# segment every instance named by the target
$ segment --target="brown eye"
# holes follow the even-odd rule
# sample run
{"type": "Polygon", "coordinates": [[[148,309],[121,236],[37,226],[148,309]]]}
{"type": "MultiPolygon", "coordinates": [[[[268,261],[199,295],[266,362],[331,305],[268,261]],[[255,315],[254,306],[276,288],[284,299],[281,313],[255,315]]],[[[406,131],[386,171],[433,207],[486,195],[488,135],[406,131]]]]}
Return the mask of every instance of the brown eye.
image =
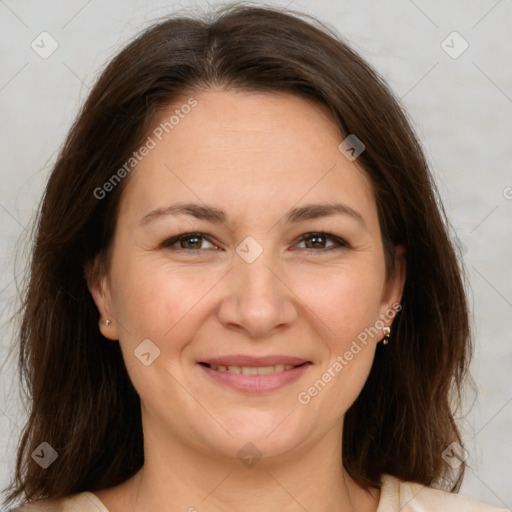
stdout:
{"type": "Polygon", "coordinates": [[[212,243],[207,240],[202,233],[184,233],[166,240],[162,245],[163,247],[168,248],[175,250],[195,250],[206,249],[203,245],[205,243],[209,244],[213,247],[215,247],[212,243]]]}
{"type": "Polygon", "coordinates": [[[180,244],[180,248],[189,249],[200,249],[202,244],[202,238],[197,236],[187,236],[179,239],[180,244]]]}
{"type": "Polygon", "coordinates": [[[302,236],[300,243],[305,243],[305,249],[312,250],[318,249],[323,250],[329,250],[341,247],[346,247],[349,245],[339,238],[335,236],[324,233],[309,233],[302,236]],[[331,245],[327,246],[330,241],[331,245]]]}

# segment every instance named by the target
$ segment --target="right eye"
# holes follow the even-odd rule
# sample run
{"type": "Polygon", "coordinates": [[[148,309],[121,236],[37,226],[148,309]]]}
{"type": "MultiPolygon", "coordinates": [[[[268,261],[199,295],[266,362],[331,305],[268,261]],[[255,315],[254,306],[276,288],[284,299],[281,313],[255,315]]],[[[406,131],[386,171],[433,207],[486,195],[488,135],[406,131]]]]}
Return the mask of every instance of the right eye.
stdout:
{"type": "Polygon", "coordinates": [[[203,233],[183,233],[174,237],[168,239],[162,243],[162,247],[168,249],[174,250],[193,251],[198,251],[205,248],[202,246],[204,242],[209,243],[212,247],[209,248],[216,248],[205,236],[203,233]],[[177,244],[179,244],[177,247],[173,247],[177,244]]]}

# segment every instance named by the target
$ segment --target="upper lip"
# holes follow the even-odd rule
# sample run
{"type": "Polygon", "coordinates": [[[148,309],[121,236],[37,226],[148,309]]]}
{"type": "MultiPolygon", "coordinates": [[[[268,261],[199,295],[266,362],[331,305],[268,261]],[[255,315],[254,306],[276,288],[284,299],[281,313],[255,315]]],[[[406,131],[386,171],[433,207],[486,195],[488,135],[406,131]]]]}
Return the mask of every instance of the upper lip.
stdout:
{"type": "Polygon", "coordinates": [[[273,355],[257,357],[248,355],[232,355],[228,356],[222,356],[209,358],[199,361],[201,363],[205,363],[210,365],[223,366],[263,367],[278,365],[292,365],[297,366],[310,361],[297,357],[281,355],[273,355]]]}

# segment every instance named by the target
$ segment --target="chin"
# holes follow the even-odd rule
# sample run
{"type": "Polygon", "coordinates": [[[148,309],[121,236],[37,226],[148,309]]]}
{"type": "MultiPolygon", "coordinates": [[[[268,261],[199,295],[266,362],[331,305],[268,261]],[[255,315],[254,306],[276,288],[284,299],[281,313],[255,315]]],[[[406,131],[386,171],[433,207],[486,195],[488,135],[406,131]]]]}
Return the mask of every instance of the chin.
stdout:
{"type": "Polygon", "coordinates": [[[272,414],[265,413],[259,414],[253,410],[252,414],[245,411],[241,417],[233,417],[223,420],[219,417],[219,420],[229,433],[228,435],[222,428],[215,429],[215,433],[220,434],[216,439],[212,438],[213,430],[203,431],[203,439],[210,449],[223,453],[229,458],[235,456],[241,460],[245,457],[259,457],[279,459],[304,444],[309,429],[304,425],[302,427],[293,421],[295,414],[290,411],[281,410],[272,414]]]}

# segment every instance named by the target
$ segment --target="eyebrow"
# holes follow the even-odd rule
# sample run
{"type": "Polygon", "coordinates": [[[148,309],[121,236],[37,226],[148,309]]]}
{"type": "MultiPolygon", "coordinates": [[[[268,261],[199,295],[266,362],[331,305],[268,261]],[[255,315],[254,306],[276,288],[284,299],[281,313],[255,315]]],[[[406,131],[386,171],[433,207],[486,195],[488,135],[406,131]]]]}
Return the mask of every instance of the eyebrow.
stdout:
{"type": "MultiPolygon", "coordinates": [[[[156,209],[149,212],[140,220],[140,224],[145,225],[155,219],[167,216],[173,216],[188,215],[202,220],[206,220],[215,223],[225,223],[227,218],[226,214],[223,210],[207,205],[195,203],[180,203],[165,207],[156,209]]],[[[338,215],[343,215],[353,218],[364,226],[366,226],[363,216],[351,207],[341,203],[313,203],[293,208],[285,214],[285,223],[295,223],[307,220],[338,215]]]]}

